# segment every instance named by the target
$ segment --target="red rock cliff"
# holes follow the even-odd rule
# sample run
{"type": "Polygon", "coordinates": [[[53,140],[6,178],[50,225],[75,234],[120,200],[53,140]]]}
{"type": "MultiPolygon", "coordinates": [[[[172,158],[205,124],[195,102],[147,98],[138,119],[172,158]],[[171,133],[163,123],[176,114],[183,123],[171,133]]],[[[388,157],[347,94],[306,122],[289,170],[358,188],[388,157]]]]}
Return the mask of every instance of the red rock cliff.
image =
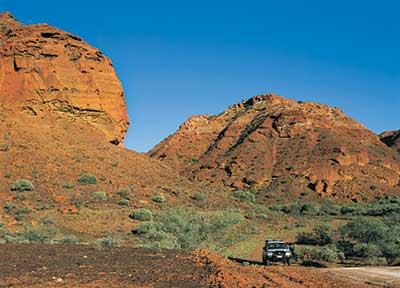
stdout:
{"type": "Polygon", "coordinates": [[[102,130],[109,141],[118,144],[123,141],[129,124],[123,89],[110,60],[97,49],[89,45],[79,37],[44,24],[27,26],[20,23],[9,13],[2,13],[0,17],[0,104],[14,111],[21,111],[35,116],[54,115],[58,113],[62,113],[75,119],[85,121],[102,130]]]}

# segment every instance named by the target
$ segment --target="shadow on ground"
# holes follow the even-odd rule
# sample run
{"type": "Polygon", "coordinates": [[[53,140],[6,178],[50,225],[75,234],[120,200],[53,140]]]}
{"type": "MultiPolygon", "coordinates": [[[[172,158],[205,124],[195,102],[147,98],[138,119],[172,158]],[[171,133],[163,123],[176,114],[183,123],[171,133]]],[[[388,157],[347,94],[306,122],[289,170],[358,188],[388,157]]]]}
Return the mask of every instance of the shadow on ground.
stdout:
{"type": "Polygon", "coordinates": [[[230,260],[241,264],[248,265],[265,265],[262,262],[256,261],[245,259],[230,257],[227,258],[230,260]]]}

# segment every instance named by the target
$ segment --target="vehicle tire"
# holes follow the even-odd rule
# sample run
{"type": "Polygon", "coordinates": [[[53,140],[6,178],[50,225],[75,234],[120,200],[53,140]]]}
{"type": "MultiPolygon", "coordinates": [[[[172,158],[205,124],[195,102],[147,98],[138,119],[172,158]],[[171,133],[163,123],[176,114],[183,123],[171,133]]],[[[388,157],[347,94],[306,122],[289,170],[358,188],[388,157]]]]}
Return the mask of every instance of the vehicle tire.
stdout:
{"type": "Polygon", "coordinates": [[[270,263],[269,259],[264,259],[263,262],[265,266],[269,266],[270,264],[270,263]]]}
{"type": "Polygon", "coordinates": [[[292,259],[290,258],[289,257],[286,261],[287,265],[290,266],[291,266],[292,262],[292,259]]]}

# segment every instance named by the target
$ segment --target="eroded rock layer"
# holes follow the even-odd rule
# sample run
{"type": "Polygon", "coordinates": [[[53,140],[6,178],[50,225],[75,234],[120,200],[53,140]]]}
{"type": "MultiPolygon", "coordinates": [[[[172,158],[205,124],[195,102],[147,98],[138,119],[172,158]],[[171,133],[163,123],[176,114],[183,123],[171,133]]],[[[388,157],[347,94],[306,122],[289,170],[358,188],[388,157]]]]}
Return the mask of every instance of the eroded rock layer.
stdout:
{"type": "Polygon", "coordinates": [[[148,154],[166,163],[188,177],[220,186],[244,189],[258,189],[266,197],[276,193],[296,197],[309,194],[358,201],[385,193],[400,193],[400,161],[399,155],[382,143],[377,136],[359,123],[348,117],[339,109],[320,104],[297,102],[272,94],[267,94],[254,97],[246,101],[232,106],[221,114],[214,116],[200,116],[192,117],[180,127],[178,131],[153,148],[148,154]]]}
{"type": "Polygon", "coordinates": [[[129,120],[127,114],[123,89],[110,60],[97,49],[89,45],[79,37],[45,24],[27,26],[20,23],[9,13],[0,14],[0,104],[15,111],[22,111],[36,117],[61,113],[68,115],[75,120],[83,120],[102,130],[108,141],[118,144],[123,141],[129,124],[129,120]]]}

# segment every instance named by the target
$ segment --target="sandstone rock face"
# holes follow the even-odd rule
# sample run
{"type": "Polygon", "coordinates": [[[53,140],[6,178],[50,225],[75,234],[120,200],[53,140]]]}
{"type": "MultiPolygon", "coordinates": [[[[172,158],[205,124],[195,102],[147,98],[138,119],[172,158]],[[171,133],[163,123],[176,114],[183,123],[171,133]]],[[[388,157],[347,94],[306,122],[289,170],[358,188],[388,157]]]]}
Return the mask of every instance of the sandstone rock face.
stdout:
{"type": "Polygon", "coordinates": [[[0,14],[0,104],[15,111],[22,111],[36,117],[55,115],[61,113],[69,116],[75,120],[83,120],[102,130],[107,140],[117,144],[123,142],[129,123],[123,90],[114,70],[111,61],[97,49],[90,46],[77,36],[65,32],[47,25],[35,25],[27,26],[19,23],[8,13],[0,14]]]}
{"type": "Polygon", "coordinates": [[[388,146],[393,148],[400,152],[400,130],[396,130],[398,131],[389,131],[381,133],[379,136],[382,142],[383,142],[388,146]]]}
{"type": "Polygon", "coordinates": [[[297,102],[272,94],[255,96],[241,103],[236,104],[217,116],[200,116],[192,117],[180,127],[178,131],[153,148],[148,154],[153,157],[180,171],[182,175],[218,186],[245,189],[259,189],[261,195],[268,197],[272,194],[288,197],[297,197],[301,195],[316,195],[358,201],[384,193],[393,193],[400,194],[400,156],[382,143],[377,136],[359,123],[348,117],[339,109],[320,104],[297,102]]]}

